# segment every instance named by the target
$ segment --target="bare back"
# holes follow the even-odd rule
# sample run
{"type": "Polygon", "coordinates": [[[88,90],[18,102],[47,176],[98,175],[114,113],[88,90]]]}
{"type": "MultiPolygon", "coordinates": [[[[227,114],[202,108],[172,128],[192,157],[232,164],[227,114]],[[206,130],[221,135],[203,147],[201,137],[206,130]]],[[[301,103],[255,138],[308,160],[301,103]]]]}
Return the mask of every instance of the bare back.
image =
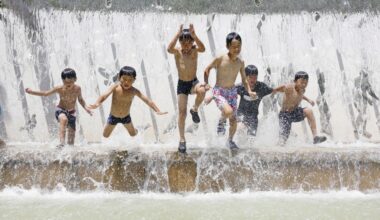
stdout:
{"type": "Polygon", "coordinates": [[[114,89],[112,94],[111,115],[121,118],[125,117],[130,114],[130,109],[132,102],[137,90],[133,87],[127,90],[125,90],[119,85],[117,85],[114,89]]]}
{"type": "Polygon", "coordinates": [[[295,84],[293,83],[286,85],[285,90],[284,96],[283,98],[282,111],[292,111],[297,107],[298,107],[303,98],[304,92],[306,91],[297,91],[295,88],[295,84]]]}
{"type": "Polygon", "coordinates": [[[178,72],[179,76],[179,79],[185,81],[189,81],[193,80],[196,76],[197,67],[198,53],[196,47],[194,46],[191,50],[191,54],[183,54],[181,49],[177,47],[177,51],[178,51],[175,55],[175,59],[178,72]]]}
{"type": "Polygon", "coordinates": [[[238,74],[241,69],[244,68],[244,63],[239,57],[235,60],[231,60],[228,55],[222,55],[222,56],[218,58],[219,60],[218,64],[219,63],[216,67],[217,72],[216,77],[216,86],[218,86],[224,88],[232,88],[234,85],[238,74]]]}
{"type": "Polygon", "coordinates": [[[58,92],[60,98],[58,106],[63,109],[70,110],[75,109],[76,102],[78,98],[79,98],[81,94],[81,90],[80,86],[74,84],[74,85],[69,87],[65,86],[61,86],[57,88],[57,92],[58,92]]]}

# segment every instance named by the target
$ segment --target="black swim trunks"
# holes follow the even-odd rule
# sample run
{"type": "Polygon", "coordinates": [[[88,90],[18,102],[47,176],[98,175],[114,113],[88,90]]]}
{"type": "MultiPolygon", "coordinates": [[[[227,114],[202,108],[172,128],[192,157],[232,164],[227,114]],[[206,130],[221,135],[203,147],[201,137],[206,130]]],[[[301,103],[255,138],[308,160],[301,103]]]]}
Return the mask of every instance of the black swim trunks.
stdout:
{"type": "Polygon", "coordinates": [[[298,107],[292,111],[286,112],[288,111],[280,111],[279,115],[280,131],[280,138],[284,141],[286,141],[288,139],[290,132],[291,128],[291,124],[294,122],[298,122],[303,121],[305,117],[304,112],[304,108],[298,107]]]}
{"type": "Polygon", "coordinates": [[[255,116],[250,116],[244,115],[243,118],[242,123],[247,127],[247,131],[248,135],[255,136],[256,136],[257,129],[258,125],[258,118],[255,116]]]}
{"type": "Polygon", "coordinates": [[[68,119],[68,126],[69,126],[74,130],[76,130],[76,122],[75,109],[71,110],[66,110],[59,107],[58,106],[55,112],[55,116],[59,123],[59,115],[61,114],[65,114],[68,119]]]}
{"type": "Polygon", "coordinates": [[[177,95],[182,94],[187,95],[191,94],[191,90],[195,85],[199,83],[198,79],[196,78],[192,79],[194,80],[188,81],[178,80],[177,89],[177,95]]]}
{"type": "Polygon", "coordinates": [[[127,124],[131,123],[131,119],[130,115],[125,116],[127,117],[122,118],[114,117],[114,116],[110,114],[107,120],[107,123],[113,125],[115,125],[119,123],[126,124],[127,124]]]}

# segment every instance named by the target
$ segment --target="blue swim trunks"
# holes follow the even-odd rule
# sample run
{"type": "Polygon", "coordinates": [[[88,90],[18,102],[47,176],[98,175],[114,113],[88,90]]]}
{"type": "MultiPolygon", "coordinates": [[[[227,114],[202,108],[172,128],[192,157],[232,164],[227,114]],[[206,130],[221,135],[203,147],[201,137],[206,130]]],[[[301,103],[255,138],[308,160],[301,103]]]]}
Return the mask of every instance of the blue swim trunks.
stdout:
{"type": "Polygon", "coordinates": [[[131,123],[131,119],[130,115],[127,115],[127,116],[123,118],[119,118],[114,116],[110,114],[107,120],[107,123],[111,125],[115,125],[119,123],[126,124],[127,124],[131,123]]]}
{"type": "Polygon", "coordinates": [[[71,110],[67,110],[59,107],[57,105],[57,108],[55,112],[55,116],[59,123],[59,115],[62,114],[66,115],[66,116],[68,120],[68,126],[69,126],[74,130],[76,130],[76,120],[75,109],[71,110]]]}
{"type": "Polygon", "coordinates": [[[188,81],[178,80],[177,89],[177,95],[182,94],[187,95],[191,94],[191,89],[199,83],[199,80],[196,78],[192,79],[194,80],[188,81]]]}

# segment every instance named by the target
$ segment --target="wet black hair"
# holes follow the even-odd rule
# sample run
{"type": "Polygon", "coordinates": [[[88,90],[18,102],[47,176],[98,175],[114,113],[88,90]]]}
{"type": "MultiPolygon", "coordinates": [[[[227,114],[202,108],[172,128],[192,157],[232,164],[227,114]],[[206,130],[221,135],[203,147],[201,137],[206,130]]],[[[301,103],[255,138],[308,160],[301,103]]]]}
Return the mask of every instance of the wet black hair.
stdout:
{"type": "Polygon", "coordinates": [[[249,65],[245,67],[245,72],[246,76],[252,75],[256,75],[257,77],[258,73],[258,70],[256,66],[254,65],[249,65]]]}
{"type": "Polygon", "coordinates": [[[228,34],[226,38],[226,43],[227,49],[231,44],[232,40],[236,40],[240,42],[241,43],[242,43],[242,39],[241,39],[240,35],[235,32],[232,32],[228,34]]]}
{"type": "Polygon", "coordinates": [[[308,74],[306,72],[302,71],[298,71],[295,75],[294,81],[297,81],[299,79],[303,79],[308,80],[309,78],[308,74]]]}
{"type": "Polygon", "coordinates": [[[121,68],[119,73],[118,76],[119,78],[123,76],[123,75],[132,76],[134,78],[136,78],[136,72],[134,68],[129,66],[125,66],[121,68]]]}
{"type": "Polygon", "coordinates": [[[192,37],[189,29],[183,29],[179,37],[179,40],[180,42],[186,40],[191,40],[193,41],[194,39],[192,37]]]}
{"type": "Polygon", "coordinates": [[[63,70],[61,74],[61,79],[63,80],[67,78],[70,79],[76,79],[77,77],[76,78],[76,73],[73,69],[69,68],[67,68],[63,70]]]}

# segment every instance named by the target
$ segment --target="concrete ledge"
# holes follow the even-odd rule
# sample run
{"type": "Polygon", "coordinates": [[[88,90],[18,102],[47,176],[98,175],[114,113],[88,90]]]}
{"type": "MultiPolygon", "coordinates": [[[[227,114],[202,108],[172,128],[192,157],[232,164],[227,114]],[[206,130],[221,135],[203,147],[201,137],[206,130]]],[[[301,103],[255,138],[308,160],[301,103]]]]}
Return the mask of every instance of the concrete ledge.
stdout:
{"type": "Polygon", "coordinates": [[[153,192],[186,192],[190,191],[205,192],[212,192],[227,191],[237,192],[245,190],[256,191],[287,190],[338,190],[342,189],[355,190],[366,192],[380,191],[380,148],[269,148],[243,149],[234,154],[225,149],[214,148],[202,149],[191,149],[188,155],[184,156],[172,151],[162,151],[142,152],[133,149],[129,151],[113,151],[98,153],[80,150],[66,151],[51,150],[43,151],[13,151],[11,145],[0,150],[0,189],[11,186],[20,186],[26,188],[36,187],[44,189],[52,190],[61,184],[71,191],[90,191],[99,188],[109,190],[132,192],[148,191],[153,192]]]}

